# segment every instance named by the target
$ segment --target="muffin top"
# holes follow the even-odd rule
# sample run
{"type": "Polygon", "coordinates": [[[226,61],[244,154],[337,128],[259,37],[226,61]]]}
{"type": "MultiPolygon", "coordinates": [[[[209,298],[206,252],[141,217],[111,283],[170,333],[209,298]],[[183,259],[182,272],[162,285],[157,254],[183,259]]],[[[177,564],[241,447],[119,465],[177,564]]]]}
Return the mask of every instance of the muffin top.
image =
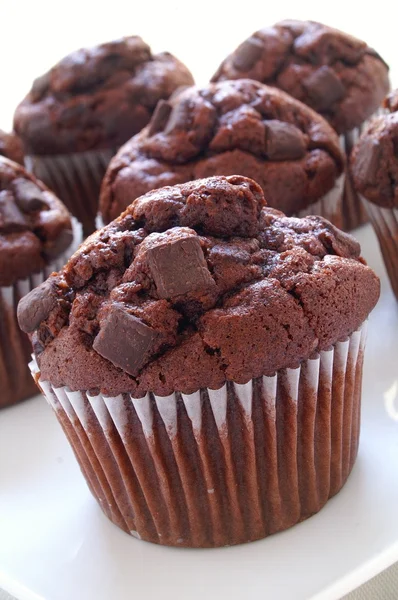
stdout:
{"type": "Polygon", "coordinates": [[[396,91],[387,97],[384,105],[393,112],[375,118],[361,136],[354,148],[351,158],[351,171],[356,189],[369,201],[386,208],[398,208],[398,93],[396,91]]]}
{"type": "Polygon", "coordinates": [[[283,367],[297,367],[301,361],[345,338],[359,327],[376,303],[379,295],[379,279],[360,257],[360,245],[350,236],[340,231],[321,217],[288,218],[282,213],[266,206],[262,189],[253,181],[240,175],[204,179],[153,191],[139,198],[116,220],[87,239],[60,273],[55,274],[21,301],[18,311],[20,327],[31,335],[42,378],[57,386],[67,385],[73,390],[88,390],[113,396],[126,392],[141,398],[148,390],[163,396],[176,391],[191,393],[203,387],[218,388],[228,379],[242,384],[254,377],[271,374],[283,367]]]}
{"type": "Polygon", "coordinates": [[[333,187],[343,168],[343,160],[337,135],[321,116],[281,91],[252,80],[239,80],[214,83],[202,88],[192,87],[159,104],[148,127],[124,145],[110,163],[103,182],[100,199],[100,212],[105,224],[117,217],[134,199],[151,190],[167,185],[173,185],[209,176],[238,174],[252,178],[263,188],[268,204],[290,215],[296,213],[321,197],[333,187]]]}
{"type": "Polygon", "coordinates": [[[72,226],[69,213],[64,206],[49,189],[21,166],[0,156],[0,286],[8,286],[39,271],[68,248],[73,239],[72,226]]]}
{"type": "Polygon", "coordinates": [[[42,155],[54,153],[67,153],[118,147],[147,124],[158,101],[169,97],[178,87],[193,84],[192,75],[184,65],[169,53],[152,54],[150,48],[140,37],[133,36],[87,49],[81,49],[65,57],[48,72],[34,81],[32,88],[16,110],[13,125],[23,141],[26,152],[42,155]]]}
{"type": "Polygon", "coordinates": [[[24,164],[24,155],[22,143],[19,137],[14,133],[7,133],[0,129],[0,156],[4,156],[9,159],[22,165],[24,164]]]}
{"type": "Polygon", "coordinates": [[[379,55],[364,42],[340,31],[316,22],[308,21],[284,20],[271,27],[259,30],[242,43],[235,51],[224,60],[211,80],[216,81],[248,77],[284,90],[299,100],[307,104],[323,115],[340,134],[359,126],[378,109],[389,88],[388,67],[379,55]]]}

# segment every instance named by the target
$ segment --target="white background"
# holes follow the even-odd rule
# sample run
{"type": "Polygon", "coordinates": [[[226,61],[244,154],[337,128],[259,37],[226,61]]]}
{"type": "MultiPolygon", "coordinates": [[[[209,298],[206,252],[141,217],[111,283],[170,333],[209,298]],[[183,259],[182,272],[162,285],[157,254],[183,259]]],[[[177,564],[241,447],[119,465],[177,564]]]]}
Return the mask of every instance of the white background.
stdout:
{"type": "Polygon", "coordinates": [[[158,1],[154,0],[114,0],[91,2],[72,0],[65,2],[37,0],[0,0],[0,63],[1,75],[0,106],[0,128],[10,129],[14,108],[29,89],[33,79],[44,72],[66,54],[82,46],[88,46],[131,34],[141,35],[154,51],[168,50],[184,61],[192,71],[197,83],[203,84],[207,82],[225,55],[254,31],[284,18],[293,18],[317,20],[342,29],[367,41],[389,62],[395,64],[391,71],[392,82],[398,85],[397,3],[392,0],[361,2],[354,0],[283,1],[247,0],[220,2],[213,0],[158,1]]]}

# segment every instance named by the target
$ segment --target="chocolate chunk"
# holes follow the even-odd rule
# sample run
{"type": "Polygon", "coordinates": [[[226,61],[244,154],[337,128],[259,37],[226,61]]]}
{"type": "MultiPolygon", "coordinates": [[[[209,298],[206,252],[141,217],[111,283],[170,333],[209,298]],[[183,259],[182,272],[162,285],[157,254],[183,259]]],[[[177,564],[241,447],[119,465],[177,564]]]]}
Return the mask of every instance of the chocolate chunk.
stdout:
{"type": "Polygon", "coordinates": [[[188,129],[190,120],[190,109],[189,105],[187,101],[182,100],[173,107],[168,120],[165,126],[164,133],[168,134],[172,132],[176,129],[188,129]]]}
{"type": "Polygon", "coordinates": [[[24,178],[16,178],[12,183],[12,187],[16,198],[16,202],[22,211],[27,212],[31,212],[46,208],[48,209],[48,205],[45,201],[43,192],[35,183],[24,178]]]}
{"type": "Polygon", "coordinates": [[[48,89],[50,84],[50,72],[48,72],[43,75],[35,79],[33,83],[31,92],[33,99],[33,101],[37,101],[41,99],[44,95],[48,89]]]}
{"type": "Polygon", "coordinates": [[[166,125],[172,109],[171,105],[167,102],[163,100],[160,100],[157,105],[149,125],[148,131],[148,135],[151,136],[163,130],[166,125]]]}
{"type": "Polygon", "coordinates": [[[317,110],[326,110],[329,108],[336,102],[343,98],[345,94],[345,88],[339,77],[335,74],[334,70],[326,66],[322,66],[303,81],[303,85],[306,89],[313,106],[317,110]]]}
{"type": "Polygon", "coordinates": [[[41,323],[47,319],[51,311],[56,306],[57,296],[51,283],[48,280],[34,289],[21,299],[18,305],[17,312],[17,316],[20,328],[26,333],[30,333],[37,329],[41,323]]]}
{"type": "Polygon", "coordinates": [[[7,232],[23,231],[29,228],[24,215],[15,203],[13,194],[7,190],[0,191],[0,230],[7,232]]]}
{"type": "Polygon", "coordinates": [[[294,125],[284,122],[276,120],[270,120],[265,122],[266,134],[266,154],[269,160],[293,160],[302,158],[306,151],[305,139],[301,131],[294,125]]]}
{"type": "Polygon", "coordinates": [[[69,247],[73,240],[73,234],[72,230],[67,229],[63,229],[55,240],[48,242],[44,250],[44,255],[48,258],[54,258],[58,256],[69,247]]]}
{"type": "Polygon", "coordinates": [[[148,326],[139,319],[129,313],[120,305],[115,304],[111,307],[106,319],[102,322],[100,331],[93,342],[93,349],[99,354],[116,366],[133,376],[136,376],[149,359],[159,339],[159,334],[152,328],[148,326]]]}
{"type": "Polygon", "coordinates": [[[369,137],[362,140],[361,152],[358,152],[356,160],[355,170],[357,179],[362,181],[366,185],[375,185],[377,182],[377,176],[381,158],[381,147],[378,141],[369,137]]]}
{"type": "Polygon", "coordinates": [[[148,249],[148,264],[160,298],[169,298],[202,289],[207,289],[214,286],[214,281],[207,267],[199,239],[193,236],[166,243],[148,249]]]}
{"type": "Polygon", "coordinates": [[[251,69],[258,60],[262,54],[263,50],[262,42],[254,38],[249,38],[239,46],[235,52],[233,59],[233,64],[235,68],[239,71],[247,71],[251,69]]]}

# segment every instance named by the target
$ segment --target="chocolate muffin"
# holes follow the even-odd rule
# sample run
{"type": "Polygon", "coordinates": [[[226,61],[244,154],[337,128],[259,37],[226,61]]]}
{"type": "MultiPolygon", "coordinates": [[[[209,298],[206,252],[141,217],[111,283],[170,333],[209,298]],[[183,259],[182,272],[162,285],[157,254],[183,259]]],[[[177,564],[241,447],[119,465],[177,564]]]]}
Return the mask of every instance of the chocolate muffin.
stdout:
{"type": "Polygon", "coordinates": [[[110,163],[102,185],[100,199],[100,214],[105,224],[115,218],[137,197],[151,190],[167,185],[172,185],[208,176],[240,174],[255,179],[261,186],[269,204],[289,215],[319,213],[339,223],[343,162],[337,135],[323,118],[309,108],[280,91],[250,80],[214,83],[202,88],[190,87],[171,100],[160,103],[148,127],[124,145],[110,163]]]}
{"type": "MultiPolygon", "coordinates": [[[[352,36],[317,22],[307,21],[286,20],[256,32],[246,40],[230,55],[223,61],[211,81],[251,78],[282,89],[323,115],[341,136],[342,147],[348,157],[365,123],[379,108],[389,88],[388,67],[381,57],[364,42],[352,36]]],[[[366,216],[355,193],[348,174],[343,203],[344,228],[350,230],[366,221],[366,216]]]]}
{"type": "Polygon", "coordinates": [[[351,159],[351,167],[352,175],[356,189],[366,207],[379,242],[380,247],[393,290],[398,300],[398,95],[396,91],[386,99],[385,107],[393,112],[375,118],[361,137],[355,147],[351,159]]]}
{"type": "Polygon", "coordinates": [[[0,129],[0,156],[3,156],[9,159],[22,165],[24,164],[24,155],[22,143],[19,137],[14,133],[7,133],[0,129]]]}
{"type": "Polygon", "coordinates": [[[70,216],[66,209],[53,193],[20,166],[0,156],[0,379],[1,383],[0,396],[0,407],[15,403],[32,395],[36,390],[27,365],[31,355],[31,349],[28,337],[19,330],[16,317],[16,308],[21,297],[44,280],[53,270],[58,269],[65,264],[68,250],[73,246],[73,232],[70,216]]]}
{"type": "Polygon", "coordinates": [[[14,120],[15,129],[22,139],[30,168],[57,193],[74,215],[82,222],[86,233],[92,232],[95,228],[95,217],[97,212],[99,187],[108,162],[119,146],[143,128],[148,122],[159,100],[168,98],[176,89],[193,83],[192,75],[183,64],[167,52],[153,55],[150,48],[140,37],[130,36],[89,49],[81,49],[65,57],[48,72],[35,80],[31,90],[16,110],[14,120]]]}
{"type": "Polygon", "coordinates": [[[33,372],[63,427],[91,489],[106,514],[117,525],[138,538],[166,545],[205,547],[228,545],[254,540],[286,528],[315,513],[341,488],[350,473],[357,453],[365,320],[378,300],[379,280],[360,257],[360,244],[321,217],[291,218],[267,206],[261,189],[254,181],[240,176],[208,178],[158,190],[140,197],[116,220],[91,236],[61,271],[24,299],[19,308],[19,326],[32,336],[37,363],[33,372]]]}

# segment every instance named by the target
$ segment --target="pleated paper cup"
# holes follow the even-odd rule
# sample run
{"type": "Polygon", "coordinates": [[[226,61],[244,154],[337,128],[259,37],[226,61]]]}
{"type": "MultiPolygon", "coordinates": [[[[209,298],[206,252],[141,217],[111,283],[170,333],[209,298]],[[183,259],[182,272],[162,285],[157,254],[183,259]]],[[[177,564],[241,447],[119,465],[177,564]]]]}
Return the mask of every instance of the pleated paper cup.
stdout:
{"type": "Polygon", "coordinates": [[[111,397],[55,387],[42,380],[36,364],[31,362],[32,372],[53,409],[71,445],[91,491],[105,513],[116,525],[137,538],[164,545],[194,547],[216,547],[252,541],[285,529],[319,511],[329,498],[340,490],[352,469],[358,450],[362,369],[366,330],[365,324],[346,340],[302,363],[298,369],[282,369],[273,376],[254,379],[245,384],[229,382],[218,390],[202,389],[190,395],[176,393],[163,397],[148,393],[144,398],[134,398],[127,394],[111,397]]]}
{"type": "MultiPolygon", "coordinates": [[[[366,211],[360,198],[355,189],[349,169],[347,168],[342,200],[342,228],[346,231],[351,231],[367,223],[369,219],[366,211]]],[[[349,131],[344,134],[340,135],[340,146],[347,158],[347,166],[349,163],[349,158],[354,147],[363,132],[374,118],[386,112],[385,110],[379,109],[367,120],[360,126],[349,131]]]]}
{"type": "Polygon", "coordinates": [[[17,280],[12,286],[0,287],[0,408],[14,404],[37,393],[37,389],[32,379],[28,365],[31,358],[31,344],[27,335],[20,330],[17,320],[17,307],[20,299],[36,287],[45,281],[52,272],[60,270],[65,264],[70,256],[74,253],[81,241],[82,237],[81,225],[72,217],[73,240],[69,248],[56,259],[50,263],[40,272],[36,273],[25,279],[17,280]]]}
{"type": "Polygon", "coordinates": [[[318,215],[327,219],[337,227],[342,229],[342,199],[345,183],[345,172],[336,180],[334,188],[327,193],[317,201],[309,205],[304,209],[293,215],[301,218],[310,215],[318,215]]]}
{"type": "Polygon", "coordinates": [[[93,151],[47,156],[33,155],[25,157],[26,168],[34,173],[36,177],[44,182],[64,203],[72,214],[82,223],[85,237],[97,229],[95,223],[98,207],[100,187],[108,165],[111,159],[116,152],[116,148],[97,151],[93,151]]]}
{"type": "Polygon", "coordinates": [[[360,195],[360,199],[366,209],[377,237],[384,262],[394,294],[398,301],[398,209],[384,208],[367,200],[364,196],[360,195]]]}

